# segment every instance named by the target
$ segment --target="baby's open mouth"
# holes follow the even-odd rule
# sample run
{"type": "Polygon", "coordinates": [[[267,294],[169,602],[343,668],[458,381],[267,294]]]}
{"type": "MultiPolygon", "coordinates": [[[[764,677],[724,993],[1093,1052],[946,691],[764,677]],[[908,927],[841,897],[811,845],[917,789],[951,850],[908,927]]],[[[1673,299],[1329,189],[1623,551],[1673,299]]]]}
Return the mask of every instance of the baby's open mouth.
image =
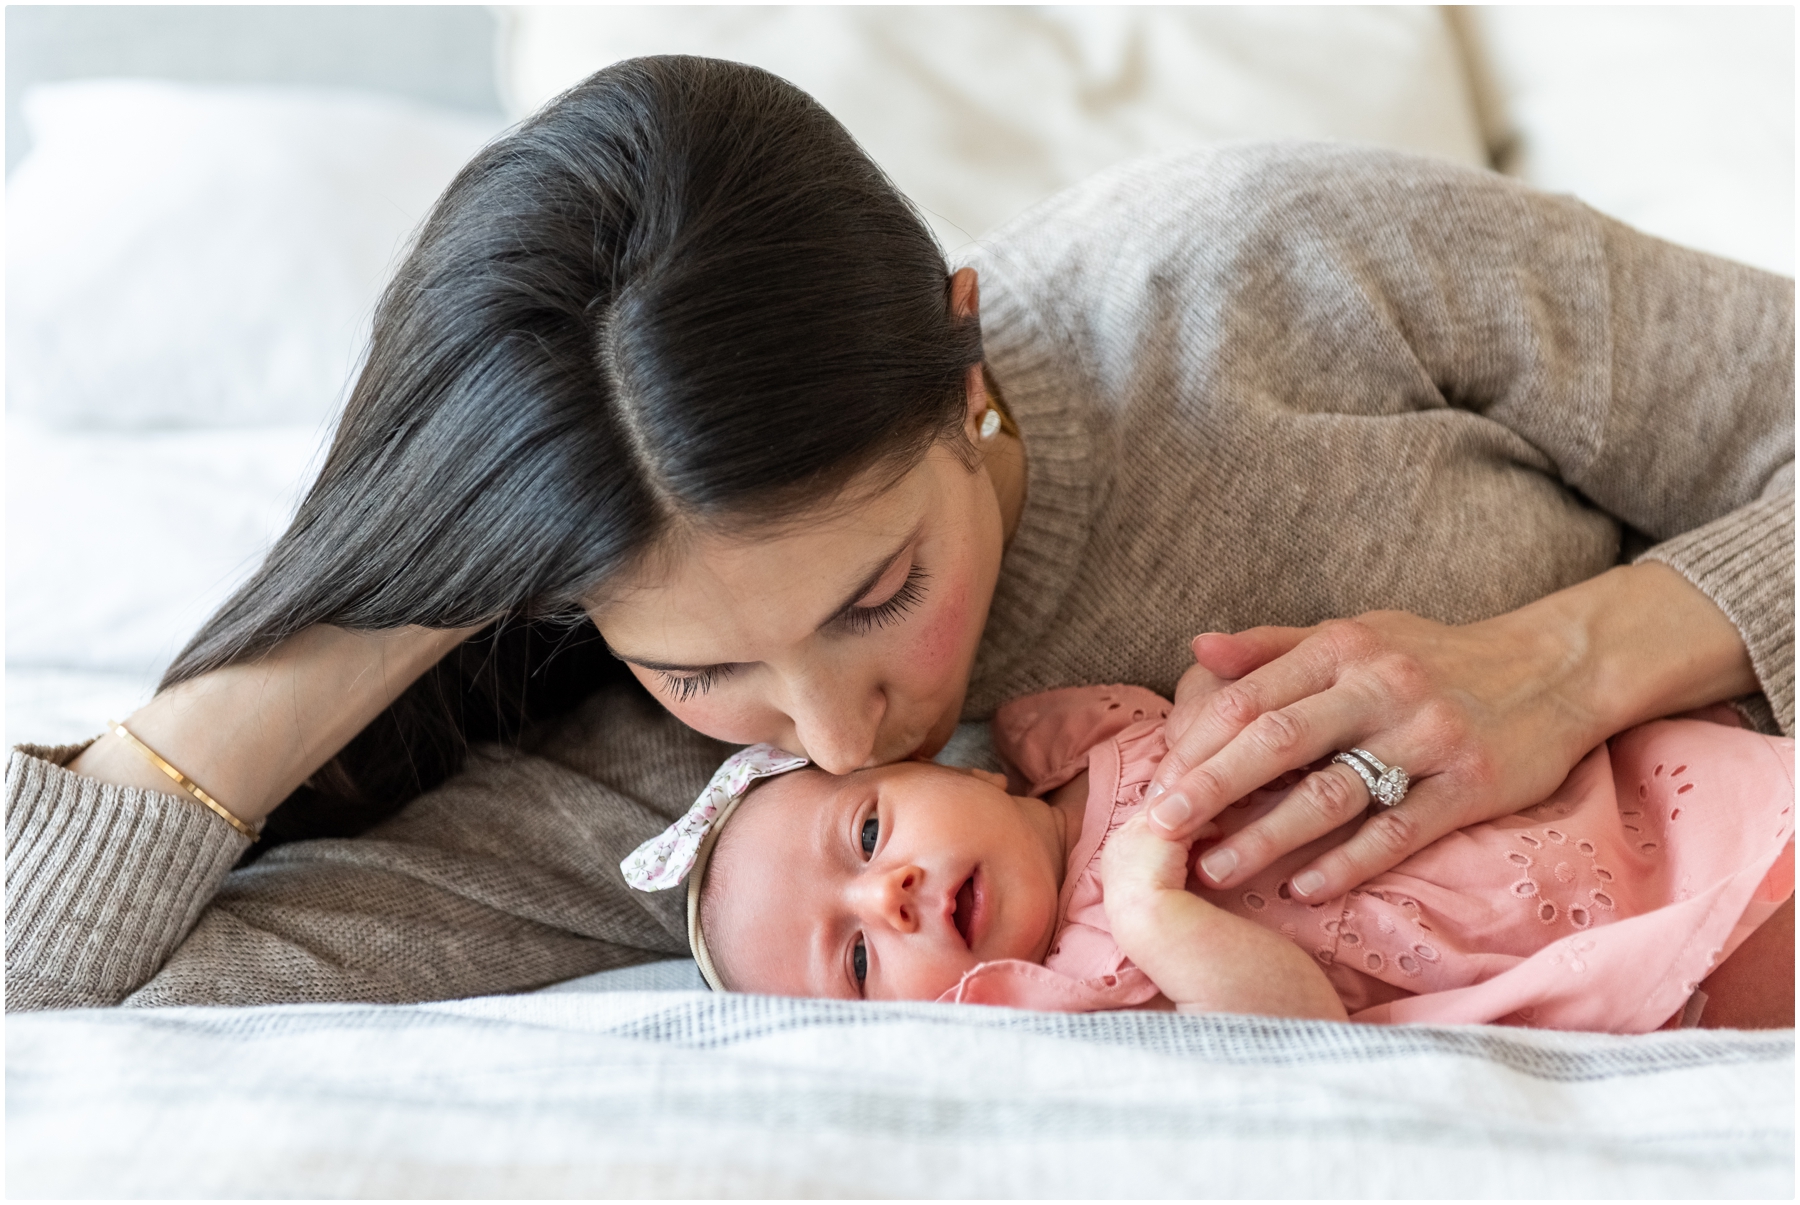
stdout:
{"type": "Polygon", "coordinates": [[[966,944],[972,948],[971,933],[975,909],[975,876],[972,871],[970,876],[961,886],[956,893],[953,923],[966,944]]]}

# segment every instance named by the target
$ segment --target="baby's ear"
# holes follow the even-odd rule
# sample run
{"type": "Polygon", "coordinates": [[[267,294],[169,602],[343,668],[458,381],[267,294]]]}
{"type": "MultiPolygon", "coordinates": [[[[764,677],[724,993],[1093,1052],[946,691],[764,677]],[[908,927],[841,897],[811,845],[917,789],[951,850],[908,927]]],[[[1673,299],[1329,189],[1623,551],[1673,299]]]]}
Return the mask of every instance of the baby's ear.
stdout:
{"type": "Polygon", "coordinates": [[[1006,776],[974,767],[967,767],[966,773],[1003,791],[1007,790],[1008,786],[1006,776]]]}

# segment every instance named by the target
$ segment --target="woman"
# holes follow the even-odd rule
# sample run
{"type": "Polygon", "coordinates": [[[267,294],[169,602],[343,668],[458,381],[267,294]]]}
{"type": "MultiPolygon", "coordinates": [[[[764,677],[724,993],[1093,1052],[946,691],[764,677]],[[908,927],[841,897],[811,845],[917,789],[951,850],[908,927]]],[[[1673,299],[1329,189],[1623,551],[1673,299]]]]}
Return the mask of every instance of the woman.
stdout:
{"type": "MultiPolygon", "coordinates": [[[[682,810],[731,743],[770,740],[835,771],[939,751],[957,726],[1033,689],[1116,679],[1181,693],[1155,817],[1181,837],[1249,788],[1341,749],[1361,745],[1412,775],[1410,793],[1291,881],[1302,897],[1340,892],[1450,829],[1541,799],[1589,747],[1638,720],[1732,698],[1792,731],[1792,282],[1666,245],[1500,178],[1406,157],[1331,146],[1238,147],[1119,168],[1027,213],[951,274],[922,223],[829,116],[788,84],[738,64],[665,57],[609,67],[476,157],[439,203],[380,306],[370,353],[317,483],[263,567],[176,660],[157,699],[90,746],[16,754],[8,776],[8,1007],[326,999],[412,1000],[523,988],[684,950],[682,917],[617,883],[616,860],[682,810]],[[230,876],[262,819],[292,835],[366,834],[288,843],[230,876]],[[229,818],[175,793],[138,741],[197,782],[229,818]]],[[[1363,780],[1335,763],[1209,857],[1207,873],[1227,887],[1370,805],[1363,780]]]]}

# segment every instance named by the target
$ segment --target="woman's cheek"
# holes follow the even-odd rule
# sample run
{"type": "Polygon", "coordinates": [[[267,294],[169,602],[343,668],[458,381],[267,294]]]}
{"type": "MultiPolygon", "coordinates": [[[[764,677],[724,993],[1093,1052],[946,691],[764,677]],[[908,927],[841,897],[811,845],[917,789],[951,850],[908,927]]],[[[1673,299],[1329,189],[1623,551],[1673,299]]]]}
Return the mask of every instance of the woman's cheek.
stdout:
{"type": "Polygon", "coordinates": [[[944,592],[935,606],[930,608],[915,627],[916,635],[904,655],[914,681],[922,684],[929,693],[938,693],[940,687],[960,684],[966,661],[976,641],[971,639],[972,610],[967,587],[958,582],[944,592]]]}
{"type": "Polygon", "coordinates": [[[689,727],[703,734],[728,743],[745,744],[764,742],[779,744],[788,736],[780,715],[753,698],[734,697],[727,680],[715,684],[711,691],[684,700],[657,675],[632,666],[634,675],[672,715],[689,727]]]}

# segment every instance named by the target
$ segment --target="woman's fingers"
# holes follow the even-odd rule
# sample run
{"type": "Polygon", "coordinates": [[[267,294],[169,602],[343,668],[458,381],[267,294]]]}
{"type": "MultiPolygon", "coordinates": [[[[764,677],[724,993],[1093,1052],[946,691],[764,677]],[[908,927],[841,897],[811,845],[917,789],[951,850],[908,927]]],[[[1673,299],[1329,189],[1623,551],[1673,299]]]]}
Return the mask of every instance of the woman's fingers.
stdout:
{"type": "Polygon", "coordinates": [[[1313,901],[1330,899],[1387,870],[1440,837],[1472,821],[1447,805],[1443,785],[1428,781],[1409,791],[1406,799],[1394,807],[1374,811],[1349,838],[1300,869],[1289,880],[1291,891],[1298,897],[1313,901]]]}
{"type": "Polygon", "coordinates": [[[1327,689],[1335,678],[1335,663],[1320,643],[1303,641],[1287,654],[1235,681],[1225,682],[1199,700],[1186,726],[1171,723],[1167,731],[1170,750],[1152,781],[1152,793],[1159,793],[1212,756],[1262,714],[1327,689]]]}
{"type": "Polygon", "coordinates": [[[1206,633],[1196,637],[1191,644],[1197,663],[1185,673],[1177,685],[1174,708],[1169,716],[1167,729],[1170,746],[1175,746],[1203,711],[1206,701],[1232,681],[1241,678],[1289,651],[1309,634],[1311,629],[1264,627],[1233,635],[1206,633]]]}
{"type": "Polygon", "coordinates": [[[1262,626],[1233,634],[1205,633],[1195,638],[1191,645],[1196,661],[1221,678],[1230,679],[1239,678],[1290,651],[1311,633],[1314,629],[1273,626],[1262,626]]]}
{"type": "Polygon", "coordinates": [[[1351,768],[1339,763],[1331,763],[1304,778],[1277,807],[1214,847],[1199,862],[1199,870],[1212,886],[1221,888],[1235,885],[1286,853],[1312,842],[1362,815],[1367,810],[1371,794],[1365,783],[1351,768]]]}
{"type": "Polygon", "coordinates": [[[1318,839],[1369,813],[1353,836],[1330,853],[1312,861],[1288,880],[1293,895],[1310,900],[1329,898],[1387,869],[1458,824],[1444,809],[1432,807],[1435,790],[1427,780],[1409,787],[1408,798],[1394,808],[1369,811],[1370,792],[1364,780],[1349,767],[1335,761],[1305,778],[1279,805],[1208,852],[1198,867],[1213,887],[1226,888],[1248,879],[1284,854],[1318,839]],[[1350,849],[1350,859],[1334,863],[1332,859],[1350,849]]]}
{"type": "Polygon", "coordinates": [[[1205,820],[1242,795],[1371,731],[1373,703],[1364,690],[1336,689],[1345,647],[1354,635],[1335,632],[1336,625],[1326,625],[1308,635],[1290,651],[1239,680],[1221,686],[1197,705],[1197,712],[1183,731],[1169,730],[1169,751],[1153,778],[1146,797],[1153,800],[1151,818],[1172,838],[1186,837],[1192,825],[1205,820]],[[1329,700],[1324,706],[1312,701],[1322,696],[1329,700]]]}
{"type": "MultiPolygon", "coordinates": [[[[1312,764],[1358,742],[1368,717],[1356,691],[1337,688],[1261,714],[1201,766],[1194,767],[1150,802],[1150,819],[1171,838],[1185,838],[1193,827],[1291,770],[1312,764]]],[[[1318,832],[1333,829],[1369,803],[1365,797],[1318,832]]],[[[1339,766],[1348,784],[1366,793],[1366,787],[1348,768],[1339,766]]],[[[1333,797],[1318,802],[1348,805],[1350,799],[1333,797]]],[[[1320,834],[1308,832],[1305,842],[1320,834]]]]}

